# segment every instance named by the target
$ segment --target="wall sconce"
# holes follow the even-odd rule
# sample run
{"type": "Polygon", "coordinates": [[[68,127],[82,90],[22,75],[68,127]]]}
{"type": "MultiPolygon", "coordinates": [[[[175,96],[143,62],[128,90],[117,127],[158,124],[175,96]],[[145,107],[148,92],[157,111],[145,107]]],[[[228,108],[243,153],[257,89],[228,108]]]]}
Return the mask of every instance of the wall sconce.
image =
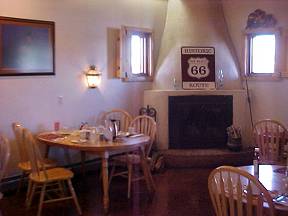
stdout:
{"type": "Polygon", "coordinates": [[[95,65],[91,65],[85,75],[86,75],[87,82],[88,86],[88,88],[94,88],[98,87],[101,81],[101,72],[99,71],[98,70],[95,65]]]}

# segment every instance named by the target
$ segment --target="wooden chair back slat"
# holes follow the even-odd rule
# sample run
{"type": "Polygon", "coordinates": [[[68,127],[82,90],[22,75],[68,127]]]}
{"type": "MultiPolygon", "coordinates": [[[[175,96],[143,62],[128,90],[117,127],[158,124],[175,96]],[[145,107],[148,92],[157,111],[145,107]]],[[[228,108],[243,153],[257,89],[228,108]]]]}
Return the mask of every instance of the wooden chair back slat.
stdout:
{"type": "Polygon", "coordinates": [[[223,177],[221,172],[220,175],[220,186],[221,194],[220,192],[221,197],[220,201],[221,199],[222,212],[223,216],[226,216],[227,214],[226,200],[225,193],[224,182],[223,177]]]}
{"type": "Polygon", "coordinates": [[[263,206],[264,202],[262,195],[261,197],[259,197],[257,205],[257,216],[261,216],[265,214],[264,213],[263,208],[260,208],[260,206],[263,206]]]}
{"type": "Polygon", "coordinates": [[[246,195],[247,199],[246,197],[247,201],[247,214],[248,216],[252,216],[253,212],[253,194],[250,180],[248,180],[248,183],[246,191],[247,191],[246,195]]]}
{"type": "Polygon", "coordinates": [[[155,137],[156,133],[156,124],[155,120],[151,117],[144,115],[140,115],[142,116],[136,116],[138,117],[134,118],[130,124],[130,127],[134,127],[137,133],[142,133],[150,137],[150,140],[148,144],[146,145],[145,150],[145,156],[148,157],[150,153],[155,137]]]}
{"type": "Polygon", "coordinates": [[[283,160],[283,157],[282,152],[284,152],[284,145],[286,144],[287,140],[287,130],[284,125],[277,121],[269,119],[265,119],[255,123],[253,130],[254,140],[257,147],[258,145],[260,152],[260,159],[261,161],[278,162],[283,160]]]}
{"type": "Polygon", "coordinates": [[[102,122],[104,125],[106,119],[107,120],[118,120],[120,122],[120,126],[119,130],[124,131],[128,131],[128,128],[132,120],[132,116],[127,112],[125,110],[119,109],[113,109],[109,111],[104,113],[102,117],[102,122]]]}
{"type": "Polygon", "coordinates": [[[228,173],[227,183],[228,187],[229,199],[228,197],[229,201],[229,206],[231,206],[229,213],[230,216],[234,216],[235,214],[235,207],[234,203],[233,190],[233,185],[230,173],[228,173]]]}
{"type": "Polygon", "coordinates": [[[40,172],[43,171],[46,178],[47,180],[47,175],[45,165],[44,167],[43,159],[41,155],[39,147],[32,134],[28,129],[24,128],[23,131],[24,137],[24,141],[26,145],[28,153],[30,164],[31,162],[31,167],[32,173],[36,173],[39,177],[40,176],[40,172]]]}
{"type": "Polygon", "coordinates": [[[237,188],[236,192],[237,202],[236,200],[237,204],[237,215],[243,215],[243,204],[242,199],[243,201],[242,185],[240,177],[240,175],[238,175],[237,180],[236,186],[237,188]]]}
{"type": "MultiPolygon", "coordinates": [[[[217,207],[221,205],[220,200],[220,194],[214,194],[214,196],[210,194],[211,192],[212,194],[212,190],[209,190],[209,193],[210,195],[213,207],[215,209],[216,213],[216,215],[221,215],[220,209],[217,207]]],[[[217,179],[211,179],[211,181],[215,181],[214,184],[211,184],[211,187],[213,187],[217,185],[216,180],[217,179]]],[[[213,191],[215,190],[216,192],[216,189],[213,189],[213,191]]]]}
{"type": "Polygon", "coordinates": [[[7,167],[11,152],[9,142],[7,138],[4,135],[0,135],[0,183],[3,178],[6,172],[7,167]]]}
{"type": "Polygon", "coordinates": [[[15,139],[17,146],[18,151],[20,160],[20,162],[27,162],[29,160],[28,157],[28,153],[26,147],[26,145],[24,141],[23,130],[24,129],[22,125],[21,124],[17,122],[13,122],[12,124],[12,128],[14,133],[15,139]]]}
{"type": "Polygon", "coordinates": [[[209,176],[208,181],[208,187],[213,206],[217,216],[224,216],[229,215],[246,216],[263,215],[265,210],[265,215],[275,216],[275,209],[273,201],[271,196],[264,186],[256,178],[245,171],[239,169],[235,167],[226,166],[222,166],[213,170],[209,176]],[[268,207],[266,210],[264,204],[264,200],[268,207]]]}

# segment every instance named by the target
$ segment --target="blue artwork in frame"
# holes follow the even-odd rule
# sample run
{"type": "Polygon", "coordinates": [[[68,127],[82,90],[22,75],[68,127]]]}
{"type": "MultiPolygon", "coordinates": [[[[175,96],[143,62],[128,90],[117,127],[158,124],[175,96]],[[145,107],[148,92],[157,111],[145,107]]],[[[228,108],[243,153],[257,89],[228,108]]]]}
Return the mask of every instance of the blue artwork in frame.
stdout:
{"type": "Polygon", "coordinates": [[[54,32],[55,26],[54,22],[22,19],[4,17],[0,17],[0,76],[36,75],[55,75],[54,52],[54,32]]]}

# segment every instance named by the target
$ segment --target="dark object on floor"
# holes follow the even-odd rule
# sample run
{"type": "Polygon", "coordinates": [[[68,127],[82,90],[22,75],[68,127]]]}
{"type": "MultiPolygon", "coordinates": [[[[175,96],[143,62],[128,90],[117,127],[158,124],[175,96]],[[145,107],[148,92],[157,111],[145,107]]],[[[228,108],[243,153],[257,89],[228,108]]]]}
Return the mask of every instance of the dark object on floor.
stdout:
{"type": "Polygon", "coordinates": [[[239,152],[242,148],[242,144],[241,137],[239,138],[232,138],[228,137],[227,146],[229,150],[239,152]]]}
{"type": "Polygon", "coordinates": [[[164,172],[165,167],[164,160],[164,156],[161,154],[157,152],[156,152],[154,153],[153,154],[151,160],[150,167],[152,172],[155,173],[160,173],[164,172]]]}

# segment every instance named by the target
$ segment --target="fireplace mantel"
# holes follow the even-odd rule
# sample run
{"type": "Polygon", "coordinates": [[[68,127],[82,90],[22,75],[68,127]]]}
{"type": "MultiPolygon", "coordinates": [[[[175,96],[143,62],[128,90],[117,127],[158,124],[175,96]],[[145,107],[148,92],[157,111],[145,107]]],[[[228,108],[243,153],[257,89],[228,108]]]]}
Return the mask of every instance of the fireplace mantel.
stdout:
{"type": "Polygon", "coordinates": [[[169,126],[168,117],[168,96],[177,96],[200,95],[233,95],[233,124],[241,127],[242,133],[242,142],[244,147],[251,146],[251,127],[249,113],[248,104],[246,94],[246,90],[239,90],[148,90],[144,91],[144,106],[148,105],[155,108],[157,111],[157,135],[156,140],[158,149],[163,150],[168,149],[168,142],[169,144],[168,135],[168,124],[169,126]]]}

